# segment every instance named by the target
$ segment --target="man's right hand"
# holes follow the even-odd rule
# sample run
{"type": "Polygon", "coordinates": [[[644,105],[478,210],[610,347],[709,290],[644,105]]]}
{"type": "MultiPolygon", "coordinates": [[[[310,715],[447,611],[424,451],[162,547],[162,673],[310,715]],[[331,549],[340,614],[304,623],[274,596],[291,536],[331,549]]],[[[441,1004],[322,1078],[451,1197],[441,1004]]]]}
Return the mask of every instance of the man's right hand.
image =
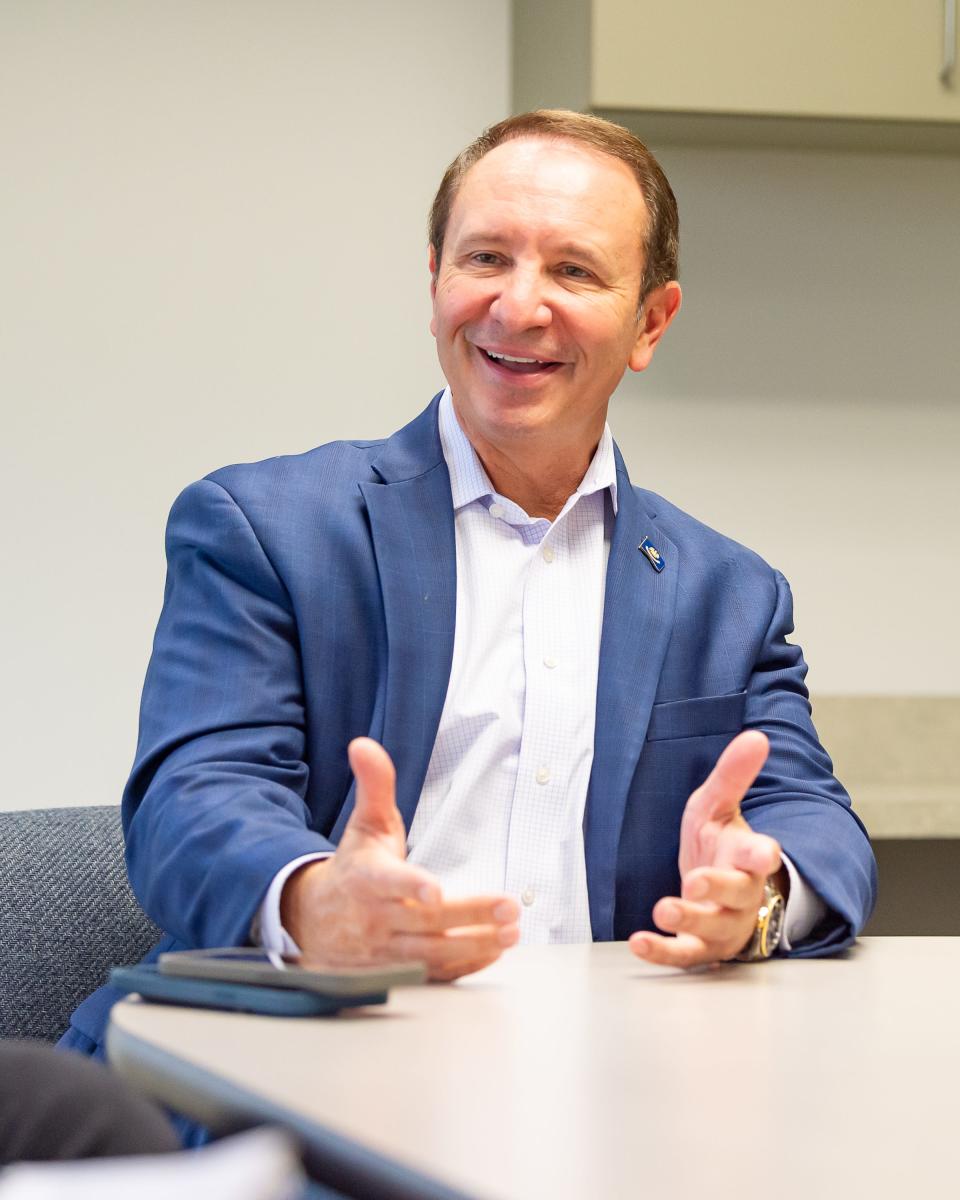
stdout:
{"type": "Polygon", "coordinates": [[[336,852],[330,858],[304,865],[288,879],[281,896],[282,925],[299,946],[305,958],[334,965],[353,966],[416,960],[426,963],[430,979],[448,981],[488,966],[519,939],[517,902],[504,895],[444,901],[440,885],[432,875],[406,862],[406,837],[403,821],[395,802],[395,769],[385,749],[370,738],[357,738],[349,744],[348,755],[356,780],[355,806],[336,852]]]}

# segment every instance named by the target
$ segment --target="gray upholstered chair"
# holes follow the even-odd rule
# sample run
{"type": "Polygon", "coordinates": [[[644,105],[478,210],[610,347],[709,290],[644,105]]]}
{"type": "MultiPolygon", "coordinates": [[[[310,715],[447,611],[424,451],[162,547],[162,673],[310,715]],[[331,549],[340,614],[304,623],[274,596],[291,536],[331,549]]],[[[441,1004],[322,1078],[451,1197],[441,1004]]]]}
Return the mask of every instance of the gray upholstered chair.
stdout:
{"type": "Polygon", "coordinates": [[[71,1012],[85,996],[106,980],[110,966],[136,963],[160,938],[160,930],[144,915],[130,889],[125,869],[119,811],[114,805],[0,812],[0,1036],[55,1040],[66,1030],[71,1012]]]}

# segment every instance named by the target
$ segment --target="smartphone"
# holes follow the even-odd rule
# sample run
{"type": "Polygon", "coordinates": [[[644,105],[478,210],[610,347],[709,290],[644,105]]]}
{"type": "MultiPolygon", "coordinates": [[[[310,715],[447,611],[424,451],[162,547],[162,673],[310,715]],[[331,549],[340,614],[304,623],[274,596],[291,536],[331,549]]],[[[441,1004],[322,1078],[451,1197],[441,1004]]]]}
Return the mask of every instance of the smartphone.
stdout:
{"type": "Polygon", "coordinates": [[[385,990],[360,996],[337,997],[288,987],[273,988],[255,984],[164,974],[153,964],[141,964],[136,966],[112,968],[109,982],[124,992],[137,993],[147,1000],[179,1005],[276,1016],[309,1017],[334,1014],[342,1008],[386,1003],[388,997],[385,990]]]}
{"type": "Polygon", "coordinates": [[[422,984],[426,977],[426,969],[423,963],[408,963],[356,968],[325,968],[306,965],[298,958],[290,958],[256,947],[229,947],[168,952],[160,955],[157,963],[162,975],[217,980],[279,988],[299,989],[338,999],[357,997],[388,991],[389,987],[422,984]]]}

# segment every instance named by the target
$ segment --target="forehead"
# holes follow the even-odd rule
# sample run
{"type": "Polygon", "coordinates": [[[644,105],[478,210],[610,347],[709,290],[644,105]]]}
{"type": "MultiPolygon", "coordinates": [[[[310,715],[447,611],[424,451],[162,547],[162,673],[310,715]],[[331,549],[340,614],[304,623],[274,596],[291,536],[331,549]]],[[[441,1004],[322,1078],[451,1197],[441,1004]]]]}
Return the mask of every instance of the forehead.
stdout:
{"type": "Polygon", "coordinates": [[[504,143],[488,153],[466,172],[452,204],[447,234],[462,232],[475,224],[495,219],[532,222],[548,233],[551,225],[582,226],[594,236],[641,243],[647,228],[647,213],[640,185],[627,163],[576,141],[550,138],[519,138],[504,143]]]}

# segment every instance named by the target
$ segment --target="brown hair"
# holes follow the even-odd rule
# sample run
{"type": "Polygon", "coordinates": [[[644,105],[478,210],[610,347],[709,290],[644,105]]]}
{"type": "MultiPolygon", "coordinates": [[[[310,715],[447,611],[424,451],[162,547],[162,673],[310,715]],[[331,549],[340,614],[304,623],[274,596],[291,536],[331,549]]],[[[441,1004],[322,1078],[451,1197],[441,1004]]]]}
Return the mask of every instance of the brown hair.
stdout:
{"type": "Polygon", "coordinates": [[[648,226],[643,246],[644,268],[641,286],[641,303],[649,292],[678,276],[679,220],[675,196],[660,165],[645,145],[625,128],[604,119],[567,110],[541,109],[511,117],[488,128],[458,155],[446,170],[430,210],[428,230],[430,244],[434,247],[437,269],[441,260],[445,233],[452,206],[466,173],[484,156],[507,141],[523,138],[549,138],[577,142],[622,161],[630,168],[641,189],[648,216],[648,226]]]}

